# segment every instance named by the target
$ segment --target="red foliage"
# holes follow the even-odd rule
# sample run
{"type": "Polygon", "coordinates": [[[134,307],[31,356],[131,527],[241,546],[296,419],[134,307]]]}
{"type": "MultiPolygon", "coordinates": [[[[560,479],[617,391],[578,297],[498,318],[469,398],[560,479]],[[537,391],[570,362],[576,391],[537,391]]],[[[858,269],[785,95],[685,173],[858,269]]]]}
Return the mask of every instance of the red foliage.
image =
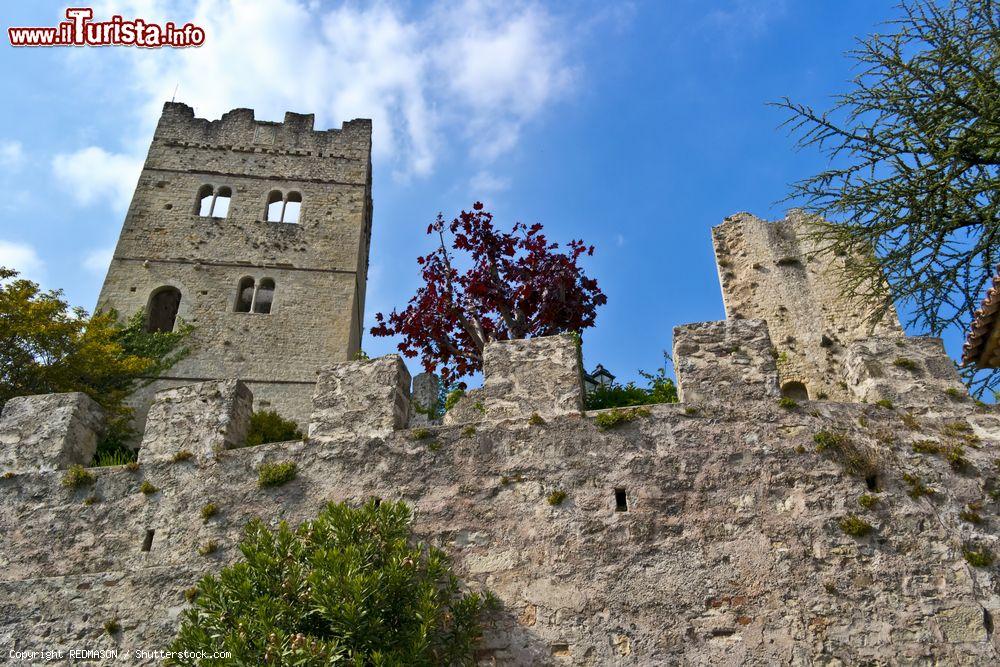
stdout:
{"type": "Polygon", "coordinates": [[[534,337],[581,330],[594,324],[597,306],[608,302],[595,280],[585,276],[577,261],[581,255],[593,255],[594,248],[579,241],[569,241],[566,252],[560,252],[558,244],[548,242],[539,223],[529,226],[516,222],[511,233],[501,233],[494,228],[492,214],[484,210],[480,202],[447,224],[439,213],[435,222],[428,226],[427,234],[437,234],[441,242],[436,250],[417,259],[424,282],[402,312],[393,311],[388,317],[378,312],[371,333],[376,336],[400,335],[399,351],[408,358],[419,356],[426,371],[439,372],[446,385],[481,369],[483,348],[488,341],[534,337]],[[454,266],[455,253],[461,253],[469,259],[470,268],[462,273],[454,266]],[[451,251],[445,242],[446,231],[452,236],[451,251]]]}

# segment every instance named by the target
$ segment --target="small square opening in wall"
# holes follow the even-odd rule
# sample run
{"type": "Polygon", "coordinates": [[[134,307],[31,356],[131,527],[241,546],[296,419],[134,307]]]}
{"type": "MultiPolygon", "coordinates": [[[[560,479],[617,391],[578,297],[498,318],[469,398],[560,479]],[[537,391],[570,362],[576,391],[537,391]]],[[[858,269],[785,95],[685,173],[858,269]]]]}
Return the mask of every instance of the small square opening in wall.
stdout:
{"type": "Polygon", "coordinates": [[[625,512],[629,511],[627,496],[625,488],[614,488],[615,502],[615,512],[625,512]]]}
{"type": "Polygon", "coordinates": [[[150,552],[155,532],[152,528],[146,531],[141,550],[144,552],[150,552]]]}

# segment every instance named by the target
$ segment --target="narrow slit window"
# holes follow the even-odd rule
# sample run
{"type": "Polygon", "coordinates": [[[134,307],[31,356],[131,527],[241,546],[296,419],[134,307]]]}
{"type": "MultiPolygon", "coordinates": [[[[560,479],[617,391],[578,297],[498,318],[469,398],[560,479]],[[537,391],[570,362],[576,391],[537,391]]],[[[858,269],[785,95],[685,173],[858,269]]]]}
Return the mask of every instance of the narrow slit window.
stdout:
{"type": "Polygon", "coordinates": [[[614,489],[615,501],[615,512],[627,512],[629,509],[626,491],[623,487],[614,489]]]}
{"type": "Polygon", "coordinates": [[[150,552],[155,532],[153,529],[148,529],[145,534],[141,549],[144,552],[150,552]]]}
{"type": "Polygon", "coordinates": [[[253,303],[253,312],[264,314],[270,313],[272,305],[275,287],[274,279],[264,278],[260,282],[257,288],[253,303]]]}
{"type": "Polygon", "coordinates": [[[244,277],[239,282],[236,302],[235,307],[235,312],[242,312],[247,313],[251,311],[254,294],[255,282],[252,277],[244,277]]]}

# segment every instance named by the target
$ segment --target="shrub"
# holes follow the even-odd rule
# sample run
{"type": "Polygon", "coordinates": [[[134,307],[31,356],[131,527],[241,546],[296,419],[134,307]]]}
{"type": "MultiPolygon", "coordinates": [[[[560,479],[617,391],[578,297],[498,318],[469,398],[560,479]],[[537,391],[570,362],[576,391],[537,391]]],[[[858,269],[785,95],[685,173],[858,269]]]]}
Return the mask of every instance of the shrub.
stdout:
{"type": "Polygon", "coordinates": [[[202,518],[205,523],[211,518],[218,514],[218,508],[215,504],[210,502],[203,506],[200,513],[202,518]]]}
{"type": "Polygon", "coordinates": [[[994,558],[991,552],[983,546],[977,549],[968,548],[963,551],[964,558],[971,566],[979,568],[988,567],[993,564],[994,558]]]}
{"type": "Polygon", "coordinates": [[[120,632],[121,628],[120,621],[116,618],[105,621],[103,625],[105,632],[109,635],[114,635],[120,632]]]}
{"type": "Polygon", "coordinates": [[[147,495],[156,494],[159,490],[158,488],[147,480],[144,480],[140,486],[140,490],[143,494],[147,495]]]}
{"type": "Polygon", "coordinates": [[[266,488],[280,486],[290,481],[296,477],[297,471],[297,467],[295,463],[291,461],[277,463],[262,463],[258,470],[258,482],[260,488],[266,488]]]}
{"type": "Polygon", "coordinates": [[[899,357],[892,362],[894,366],[908,370],[914,370],[917,368],[917,364],[912,360],[907,358],[899,357]]]}
{"type": "Polygon", "coordinates": [[[779,407],[786,409],[794,409],[798,407],[798,403],[793,399],[789,397],[781,397],[778,401],[779,407]]]}
{"type": "Polygon", "coordinates": [[[199,555],[203,556],[207,556],[212,554],[216,552],[218,548],[217,542],[213,540],[209,540],[201,545],[198,550],[199,555]]]}
{"type": "Polygon", "coordinates": [[[295,422],[282,417],[275,411],[256,411],[252,413],[246,439],[246,446],[254,446],[262,444],[295,440],[301,440],[303,435],[295,422]]]}
{"type": "Polygon", "coordinates": [[[626,409],[614,408],[607,412],[603,412],[595,416],[595,424],[602,430],[607,430],[611,429],[640,417],[648,417],[650,414],[649,409],[639,407],[626,409]]]}
{"type": "Polygon", "coordinates": [[[566,492],[562,490],[557,489],[549,494],[547,498],[548,504],[554,506],[558,506],[563,503],[567,496],[566,492]]]}
{"type": "Polygon", "coordinates": [[[845,434],[825,431],[818,431],[813,437],[817,451],[836,460],[848,474],[856,477],[867,478],[874,476],[878,472],[875,460],[867,451],[860,448],[851,441],[845,434]]]}
{"type": "Polygon", "coordinates": [[[649,373],[640,370],[639,374],[647,381],[647,387],[639,387],[633,381],[623,386],[617,383],[607,386],[599,386],[586,394],[585,401],[586,410],[591,410],[678,402],[677,389],[673,379],[666,376],[666,358],[663,366],[654,373],[649,373]]]}
{"type": "Polygon", "coordinates": [[[528,420],[529,425],[533,425],[534,426],[539,425],[543,425],[547,422],[536,412],[533,412],[528,420]]]}
{"type": "Polygon", "coordinates": [[[876,506],[879,501],[879,497],[868,494],[863,494],[858,498],[858,502],[860,506],[867,510],[870,510],[876,506]]]}
{"type": "Polygon", "coordinates": [[[174,454],[172,460],[176,463],[183,462],[193,458],[193,454],[189,450],[183,449],[174,454]]]}
{"type": "Polygon", "coordinates": [[[62,486],[72,489],[77,489],[81,487],[93,484],[95,480],[94,476],[87,470],[83,466],[78,464],[70,465],[61,482],[62,486]]]}
{"type": "Polygon", "coordinates": [[[838,523],[841,530],[846,534],[853,537],[862,537],[867,535],[871,532],[873,528],[868,522],[852,514],[850,514],[840,519],[838,523]]]}
{"type": "MultiPolygon", "coordinates": [[[[327,665],[332,664],[383,665],[474,664],[473,653],[485,612],[496,604],[492,595],[463,594],[443,551],[411,542],[411,510],[403,503],[370,501],[360,508],[330,503],[316,518],[292,529],[284,521],[273,532],[260,519],[249,522],[240,546],[244,559],[202,579],[197,585],[192,607],[183,612],[181,626],[170,650],[213,653],[223,647],[232,653],[231,664],[327,665]]],[[[177,664],[196,665],[193,658],[177,664]]]]}
{"type": "Polygon", "coordinates": [[[455,405],[465,394],[465,388],[457,388],[450,391],[446,396],[444,406],[445,411],[452,409],[455,405]]]}

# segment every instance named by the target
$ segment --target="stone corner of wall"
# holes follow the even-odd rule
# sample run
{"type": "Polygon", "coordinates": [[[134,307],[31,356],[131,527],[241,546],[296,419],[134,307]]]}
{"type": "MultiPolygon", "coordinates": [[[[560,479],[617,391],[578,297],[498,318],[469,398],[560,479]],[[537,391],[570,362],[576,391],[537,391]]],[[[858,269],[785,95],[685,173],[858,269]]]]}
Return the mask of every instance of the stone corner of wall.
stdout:
{"type": "Polygon", "coordinates": [[[674,328],[673,360],[677,378],[679,398],[683,402],[726,402],[773,398],[780,395],[774,350],[765,320],[749,319],[729,319],[681,325],[674,328]]]}
{"type": "Polygon", "coordinates": [[[397,354],[389,354],[378,358],[354,360],[329,364],[319,370],[313,400],[313,409],[308,431],[310,439],[335,440],[356,437],[379,437],[408,426],[410,411],[410,392],[411,376],[401,356],[397,354]]]}
{"type": "Polygon", "coordinates": [[[0,467],[10,472],[25,472],[64,469],[76,464],[89,466],[96,451],[97,443],[106,428],[106,413],[97,402],[81,391],[16,397],[7,401],[0,416],[0,467]]]}

